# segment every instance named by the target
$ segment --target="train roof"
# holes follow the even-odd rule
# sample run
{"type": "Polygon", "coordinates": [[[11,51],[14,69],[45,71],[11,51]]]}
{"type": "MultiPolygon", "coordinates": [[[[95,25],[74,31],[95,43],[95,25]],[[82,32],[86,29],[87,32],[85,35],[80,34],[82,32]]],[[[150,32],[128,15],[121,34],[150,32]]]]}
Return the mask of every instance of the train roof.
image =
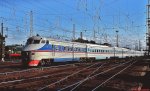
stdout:
{"type": "Polygon", "coordinates": [[[120,50],[124,49],[123,50],[129,51],[127,50],[136,51],[134,50],[129,49],[125,48],[117,47],[112,47],[104,45],[100,45],[96,44],[86,43],[74,42],[62,40],[50,38],[48,38],[40,36],[33,36],[29,38],[30,40],[30,38],[33,39],[40,39],[49,40],[51,44],[52,43],[56,43],[59,44],[66,45],[79,44],[76,46],[80,46],[81,47],[87,45],[89,48],[89,45],[92,49],[92,47],[95,48],[101,47],[102,48],[115,48],[120,50]]]}

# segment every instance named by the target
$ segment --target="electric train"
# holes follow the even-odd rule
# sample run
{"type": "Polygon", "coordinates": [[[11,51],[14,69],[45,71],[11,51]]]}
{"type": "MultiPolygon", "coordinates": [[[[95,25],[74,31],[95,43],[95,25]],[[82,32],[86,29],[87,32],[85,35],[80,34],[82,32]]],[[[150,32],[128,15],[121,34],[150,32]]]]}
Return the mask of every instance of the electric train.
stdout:
{"type": "Polygon", "coordinates": [[[54,62],[58,62],[73,61],[77,61],[92,60],[105,59],[113,57],[123,58],[128,57],[141,56],[145,55],[143,51],[137,51],[129,49],[116,47],[112,47],[101,45],[86,43],[81,43],[75,42],[65,41],[49,38],[38,36],[34,36],[29,38],[28,37],[26,44],[23,49],[22,52],[22,61],[23,65],[32,66],[46,65],[50,64],[54,62]]]}

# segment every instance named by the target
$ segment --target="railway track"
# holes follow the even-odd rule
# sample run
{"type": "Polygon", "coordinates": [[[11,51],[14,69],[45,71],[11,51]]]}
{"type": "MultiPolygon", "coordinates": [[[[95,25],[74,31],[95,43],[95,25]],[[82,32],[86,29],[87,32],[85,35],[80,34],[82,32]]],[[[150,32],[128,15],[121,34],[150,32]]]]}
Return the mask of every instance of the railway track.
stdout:
{"type": "MultiPolygon", "coordinates": [[[[118,64],[113,66],[109,66],[111,68],[108,68],[108,66],[106,67],[102,68],[104,69],[99,71],[99,67],[88,74],[88,76],[82,79],[81,79],[78,81],[76,80],[78,79],[75,79],[79,77],[72,78],[70,78],[70,81],[69,78],[71,75],[72,77],[72,74],[56,82],[51,84],[39,89],[38,91],[52,90],[56,91],[58,87],[59,88],[62,88],[58,90],[61,91],[77,91],[75,90],[83,91],[87,91],[90,89],[83,90],[82,88],[85,88],[85,84],[83,87],[79,86],[81,85],[87,81],[88,81],[87,83],[93,83],[91,82],[89,82],[89,80],[92,81],[90,80],[94,81],[92,80],[94,79],[98,76],[99,76],[101,77],[102,75],[102,80],[104,79],[103,76],[104,74],[109,73],[107,72],[117,69],[115,68],[120,68],[118,69],[122,68],[123,65],[123,68],[125,64],[129,64],[131,62],[125,62],[127,63],[118,64]],[[68,80],[69,84],[68,82],[67,85],[65,80],[68,80]],[[71,82],[73,81],[77,81],[71,84],[70,82],[71,82]],[[80,90],[76,88],[80,87],[80,90]],[[63,81],[65,82],[62,82],[63,81]],[[69,85],[70,84],[72,85],[69,85]]],[[[113,78],[111,77],[106,80],[107,83],[107,80],[110,80],[110,78],[113,78]]],[[[119,72],[120,73],[115,73],[117,74],[121,73],[119,72]]],[[[117,75],[112,76],[114,77],[115,76],[117,75]]],[[[105,64],[107,65],[109,64],[105,64]]],[[[103,82],[105,83],[105,81],[103,82]]]]}
{"type": "Polygon", "coordinates": [[[24,89],[26,91],[32,90],[35,91],[40,90],[38,91],[52,90],[56,91],[59,87],[59,91],[69,89],[73,87],[77,87],[81,85],[91,77],[95,76],[97,74],[101,73],[101,74],[106,72],[106,73],[118,67],[119,66],[123,65],[126,63],[130,63],[130,61],[124,62],[126,61],[114,62],[108,62],[109,61],[105,62],[87,63],[79,63],[71,64],[56,66],[40,68],[35,68],[19,71],[10,72],[0,73],[0,87],[1,91],[10,90],[20,90],[24,89]]]}
{"type": "MultiPolygon", "coordinates": [[[[89,65],[92,63],[76,63],[74,64],[69,64],[65,65],[53,66],[49,67],[37,68],[30,69],[19,71],[9,72],[1,73],[0,76],[0,88],[2,88],[6,86],[8,89],[8,86],[11,87],[13,86],[10,84],[19,83],[21,82],[21,84],[23,84],[22,82],[31,81],[32,80],[37,79],[35,80],[39,79],[41,80],[42,78],[46,78],[54,76],[61,75],[63,73],[63,77],[65,73],[66,75],[65,70],[69,70],[68,71],[70,70],[71,73],[71,71],[74,72],[72,71],[80,69],[78,68],[80,65],[80,68],[84,68],[84,67],[89,65]],[[60,68],[61,66],[61,70],[60,68]],[[60,73],[61,71],[62,73],[60,73]]],[[[101,62],[97,63],[93,64],[95,65],[96,64],[100,64],[101,62]]]]}
{"type": "MultiPolygon", "coordinates": [[[[42,80],[45,84],[45,80],[46,82],[48,78],[49,80],[49,76],[50,77],[56,76],[54,77],[58,76],[62,78],[61,76],[64,76],[62,77],[66,76],[71,73],[71,72],[72,70],[72,74],[74,72],[73,68],[74,67],[75,67],[76,71],[80,69],[81,68],[85,68],[83,67],[88,66],[88,68],[93,66],[97,64],[101,64],[101,62],[97,62],[99,63],[95,63],[93,64],[92,62],[92,65],[87,64],[83,63],[81,64],[83,65],[79,64],[75,64],[77,65],[76,67],[74,63],[74,65],[72,65],[73,67],[72,68],[66,69],[67,71],[65,72],[60,73],[60,70],[58,74],[55,69],[55,73],[54,73],[51,75],[47,75],[43,74],[45,75],[39,77],[39,73],[38,76],[38,77],[29,76],[31,77],[29,78],[30,77],[22,79],[17,78],[16,80],[8,79],[10,81],[4,81],[0,83],[0,89],[7,88],[12,88],[13,87],[18,88],[19,85],[19,88],[23,86],[27,86],[27,84],[33,85],[31,84],[35,85],[34,84],[38,82],[36,81],[39,80],[41,84],[42,80]],[[29,81],[34,80],[34,83],[32,81],[31,83],[27,81],[31,80],[29,81]],[[70,73],[68,73],[66,72],[69,71],[70,73]],[[17,87],[15,86],[17,83],[17,87]],[[42,78],[44,79],[41,79],[42,78]],[[29,83],[26,83],[27,82],[29,83]]],[[[41,68],[43,69],[50,68],[54,68],[57,69],[54,67],[45,67],[47,68],[41,68]]],[[[8,74],[13,74],[14,76],[14,73],[18,73],[18,71],[16,72],[12,72],[8,74]]],[[[58,80],[54,78],[53,80],[58,80]]],[[[64,66],[66,66],[65,64],[64,66]]],[[[25,69],[24,71],[26,71],[25,69]]],[[[10,75],[9,77],[11,77],[10,75]]],[[[14,77],[16,77],[15,75],[14,77]]]]}
{"type": "MultiPolygon", "coordinates": [[[[70,67],[73,68],[74,67],[78,67],[75,65],[82,65],[77,63],[76,63],[74,64],[70,64],[55,66],[46,67],[38,68],[33,68],[19,71],[15,71],[9,72],[0,73],[0,79],[1,83],[0,84],[4,81],[8,81],[9,82],[10,81],[11,83],[11,80],[26,79],[27,78],[34,77],[38,75],[38,76],[41,75],[43,76],[44,75],[50,74],[51,72],[51,74],[55,72],[63,71],[67,69],[70,69],[70,67]],[[58,68],[62,67],[62,69],[60,69],[58,68]]],[[[89,65],[87,64],[89,63],[85,64],[85,65],[89,65]]]]}

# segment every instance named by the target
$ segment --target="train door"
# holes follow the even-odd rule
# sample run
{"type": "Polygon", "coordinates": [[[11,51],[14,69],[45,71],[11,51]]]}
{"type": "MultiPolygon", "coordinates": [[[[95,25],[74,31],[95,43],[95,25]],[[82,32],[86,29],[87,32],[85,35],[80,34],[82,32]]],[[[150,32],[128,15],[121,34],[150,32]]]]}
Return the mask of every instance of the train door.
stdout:
{"type": "Polygon", "coordinates": [[[72,45],[72,60],[73,62],[75,57],[73,56],[75,56],[74,53],[75,49],[74,48],[74,42],[72,45]]]}
{"type": "Polygon", "coordinates": [[[56,45],[52,44],[52,56],[54,59],[55,55],[55,46],[56,45]]]}
{"type": "Polygon", "coordinates": [[[86,44],[85,51],[85,55],[87,61],[88,58],[88,46],[86,44]]]}

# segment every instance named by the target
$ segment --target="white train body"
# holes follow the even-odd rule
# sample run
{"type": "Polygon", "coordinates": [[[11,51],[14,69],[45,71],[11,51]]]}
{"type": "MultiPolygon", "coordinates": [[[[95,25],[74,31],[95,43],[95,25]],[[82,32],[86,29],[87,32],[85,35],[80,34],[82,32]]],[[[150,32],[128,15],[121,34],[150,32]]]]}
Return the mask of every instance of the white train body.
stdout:
{"type": "Polygon", "coordinates": [[[72,61],[76,61],[88,59],[104,59],[112,57],[116,57],[123,58],[133,56],[143,56],[144,52],[142,51],[136,51],[128,49],[115,47],[111,47],[100,45],[95,44],[81,43],[64,41],[56,40],[49,38],[45,38],[38,36],[33,36],[28,39],[26,44],[24,48],[23,47],[22,55],[22,59],[23,63],[27,64],[29,66],[37,66],[40,64],[46,63],[57,62],[72,61]]]}

